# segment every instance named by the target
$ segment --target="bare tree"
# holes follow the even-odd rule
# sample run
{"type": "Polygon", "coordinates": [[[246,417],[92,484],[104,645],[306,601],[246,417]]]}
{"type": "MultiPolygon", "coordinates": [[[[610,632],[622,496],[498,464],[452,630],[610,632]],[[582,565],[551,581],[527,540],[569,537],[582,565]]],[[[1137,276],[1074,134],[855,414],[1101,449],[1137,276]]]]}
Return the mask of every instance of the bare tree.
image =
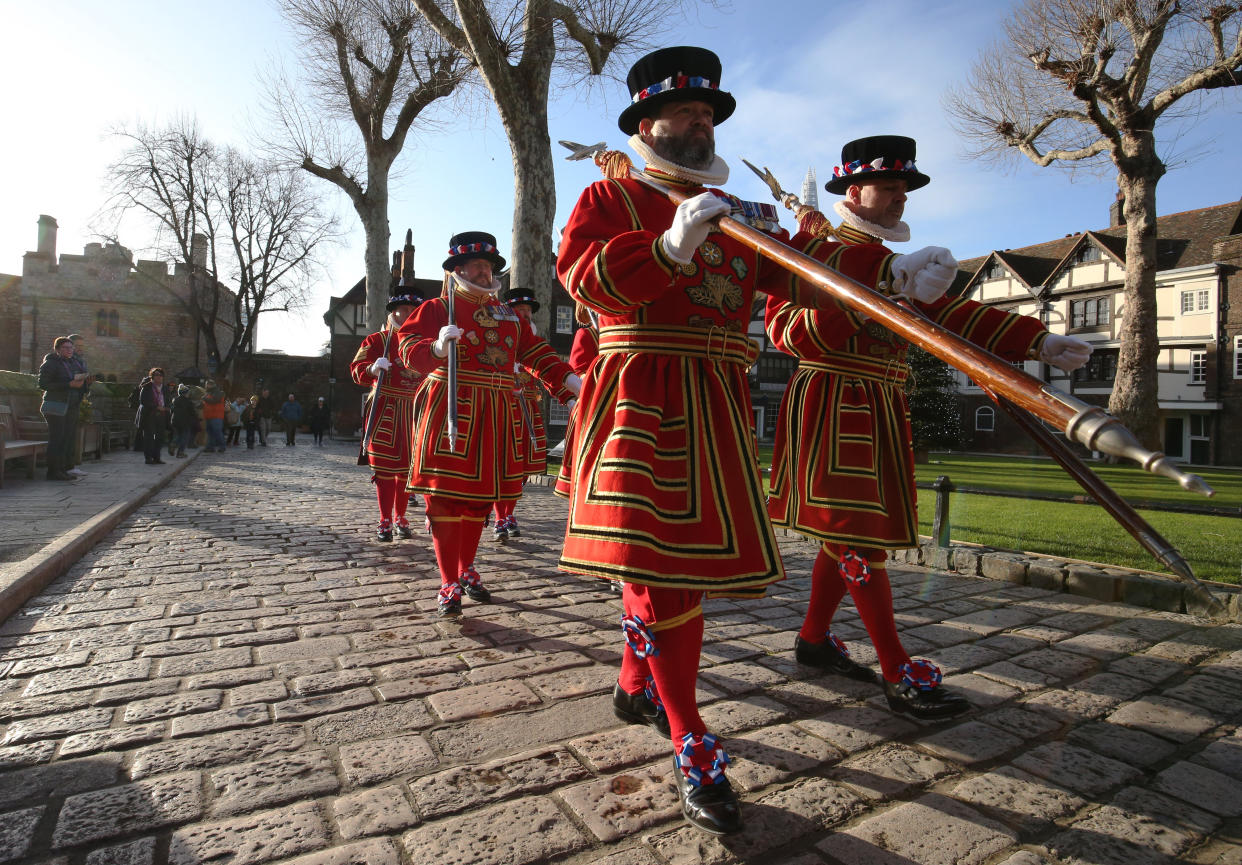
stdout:
{"type": "Polygon", "coordinates": [[[271,102],[280,132],[276,150],[306,171],[335,185],[348,196],[361,222],[366,240],[367,312],[368,326],[375,331],[382,327],[390,280],[388,207],[390,174],[415,120],[433,102],[452,93],[470,69],[458,52],[441,41],[406,0],[279,0],[282,11],[301,41],[302,89],[279,77],[271,86],[271,102]]]}
{"type": "Polygon", "coordinates": [[[511,284],[535,288],[555,284],[552,250],[555,186],[547,106],[554,71],[561,73],[568,84],[605,73],[614,52],[642,47],[647,39],[670,25],[670,15],[684,6],[682,2],[667,3],[656,11],[650,3],[636,0],[411,0],[414,6],[446,41],[468,58],[481,75],[500,116],[511,150],[515,180],[511,284]]]}
{"type": "Polygon", "coordinates": [[[139,268],[135,276],[176,300],[190,317],[222,375],[227,375],[238,355],[248,351],[261,313],[296,309],[305,301],[316,264],[315,251],[322,244],[336,239],[336,221],[323,213],[317,198],[309,194],[300,172],[253,160],[230,148],[220,149],[205,138],[193,121],[182,119],[160,129],[136,128],[115,133],[129,143],[108,171],[112,193],[104,211],[118,222],[130,214],[139,214],[154,232],[150,249],[158,260],[173,260],[185,277],[185,284],[139,268]]]}
{"type": "Polygon", "coordinates": [[[1151,448],[1159,443],[1156,361],[1159,353],[1155,299],[1156,247],[1156,187],[1167,168],[1156,147],[1156,122],[1179,113],[1188,117],[1206,91],[1242,84],[1242,34],[1239,30],[1240,5],[1212,0],[1025,0],[1005,27],[1006,39],[980,57],[963,87],[949,94],[945,104],[958,130],[976,145],[972,155],[1002,158],[1019,153],[1038,165],[1109,159],[1115,168],[1127,230],[1124,313],[1117,376],[1108,407],[1151,448]]]}

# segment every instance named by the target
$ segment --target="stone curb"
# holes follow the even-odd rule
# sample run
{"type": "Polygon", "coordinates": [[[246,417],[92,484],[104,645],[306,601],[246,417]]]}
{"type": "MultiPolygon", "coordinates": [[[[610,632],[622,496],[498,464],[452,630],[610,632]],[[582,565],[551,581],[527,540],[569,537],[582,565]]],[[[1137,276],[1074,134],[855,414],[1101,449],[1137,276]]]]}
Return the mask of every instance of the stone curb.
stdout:
{"type": "Polygon", "coordinates": [[[64,573],[115,527],[165,487],[205,451],[200,449],[147,488],[107,508],[31,556],[21,561],[0,567],[0,623],[4,622],[30,598],[37,594],[64,573]]]}

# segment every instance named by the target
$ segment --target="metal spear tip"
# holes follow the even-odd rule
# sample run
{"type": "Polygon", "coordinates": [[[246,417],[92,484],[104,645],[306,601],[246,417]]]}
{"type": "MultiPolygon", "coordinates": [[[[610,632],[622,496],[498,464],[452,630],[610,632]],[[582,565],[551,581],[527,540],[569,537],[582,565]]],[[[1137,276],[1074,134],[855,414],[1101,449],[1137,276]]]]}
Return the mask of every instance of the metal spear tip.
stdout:
{"type": "Polygon", "coordinates": [[[1195,474],[1182,472],[1178,481],[1180,486],[1189,491],[1201,494],[1207,497],[1213,497],[1215,493],[1214,489],[1201,477],[1195,474]]]}
{"type": "Polygon", "coordinates": [[[584,145],[576,142],[564,140],[558,140],[559,144],[573,152],[565,158],[569,161],[577,161],[593,157],[597,153],[604,151],[606,148],[606,142],[602,141],[593,145],[584,145]]]}
{"type": "Polygon", "coordinates": [[[754,165],[743,157],[742,162],[749,168],[768,186],[776,200],[783,203],[784,198],[786,194],[779,183],[770,170],[766,167],[761,171],[754,165]]]}

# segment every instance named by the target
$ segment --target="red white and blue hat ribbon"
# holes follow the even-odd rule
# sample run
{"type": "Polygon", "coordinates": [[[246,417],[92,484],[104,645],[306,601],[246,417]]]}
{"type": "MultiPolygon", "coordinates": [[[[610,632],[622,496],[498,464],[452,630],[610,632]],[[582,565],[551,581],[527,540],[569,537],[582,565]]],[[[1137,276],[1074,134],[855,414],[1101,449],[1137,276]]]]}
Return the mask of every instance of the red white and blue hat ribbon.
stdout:
{"type": "Polygon", "coordinates": [[[486,253],[497,254],[497,249],[494,245],[484,242],[474,242],[476,243],[465,244],[449,247],[448,256],[453,256],[474,253],[486,253]]]}
{"type": "Polygon", "coordinates": [[[861,160],[856,160],[843,166],[837,166],[833,168],[833,177],[843,177],[877,171],[886,171],[919,173],[914,160],[904,161],[895,158],[892,165],[885,165],[885,157],[881,156],[868,163],[861,160]]]}
{"type": "Polygon", "coordinates": [[[702,76],[690,76],[679,74],[667,78],[660,82],[652,84],[635,94],[632,98],[632,103],[638,103],[656,94],[670,90],[693,88],[699,88],[717,90],[720,84],[702,76]]]}

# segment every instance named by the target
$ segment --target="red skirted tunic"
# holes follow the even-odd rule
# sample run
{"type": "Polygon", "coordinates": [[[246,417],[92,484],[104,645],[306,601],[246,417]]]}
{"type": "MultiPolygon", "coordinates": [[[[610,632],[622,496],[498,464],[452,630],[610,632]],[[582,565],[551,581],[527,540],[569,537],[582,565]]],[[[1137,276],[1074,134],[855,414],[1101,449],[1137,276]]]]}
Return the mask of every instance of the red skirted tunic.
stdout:
{"type": "Polygon", "coordinates": [[[476,298],[458,289],[454,293],[454,323],[464,331],[458,345],[458,435],[455,449],[450,448],[447,433],[448,400],[446,360],[431,353],[441,328],[449,322],[447,300],[440,298],[424,302],[407,319],[398,333],[400,358],[427,378],[415,397],[415,420],[408,488],[415,492],[481,502],[518,499],[526,473],[524,463],[519,457],[514,436],[516,404],[512,396],[515,361],[530,369],[559,401],[566,402],[574,396],[564,383],[573,370],[558,358],[554,350],[531,330],[530,325],[493,297],[476,298]]]}
{"type": "Polygon", "coordinates": [[[629,178],[597,182],[584,191],[564,231],[557,261],[558,276],[574,298],[599,313],[599,357],[586,370],[557,490],[571,500],[561,569],[651,586],[734,595],[760,596],[767,584],[784,578],[780,555],[765,509],[756,456],[747,373],[757,355],[757,345],[746,336],[755,286],[762,279],[759,254],[721,233],[713,232],[684,267],[668,259],[658,239],[673,219],[674,205],[660,194],[629,178]]]}
{"type": "Polygon", "coordinates": [[[361,456],[369,463],[377,477],[406,478],[410,464],[410,447],[415,394],[422,381],[422,376],[405,365],[399,357],[396,332],[392,330],[385,355],[384,342],[390,331],[383,331],[367,335],[350,365],[351,378],[359,385],[373,388],[364,410],[364,422],[370,418],[369,428],[364,430],[364,450],[361,456]],[[377,379],[368,369],[383,354],[393,365],[383,375],[378,394],[374,390],[377,379]]]}
{"type": "Polygon", "coordinates": [[[569,364],[579,376],[584,376],[591,363],[598,355],[598,337],[594,328],[590,327],[582,327],[575,332],[569,359],[569,364]]]}
{"type": "MultiPolygon", "coordinates": [[[[764,326],[775,347],[800,359],[782,400],[775,439],[768,510],[774,524],[828,542],[883,549],[917,546],[917,518],[909,411],[904,390],[909,371],[906,361],[908,343],[875,321],[866,320],[843,304],[824,311],[805,310],[770,296],[764,326]]],[[[945,297],[931,304],[913,304],[932,320],[1009,361],[1035,356],[1048,333],[1036,319],[1008,313],[962,298],[945,297]]],[[[887,293],[893,254],[873,238],[844,225],[837,230],[846,243],[809,240],[806,253],[863,283],[887,293]]],[[[794,244],[810,238],[800,233],[794,244]]]]}

